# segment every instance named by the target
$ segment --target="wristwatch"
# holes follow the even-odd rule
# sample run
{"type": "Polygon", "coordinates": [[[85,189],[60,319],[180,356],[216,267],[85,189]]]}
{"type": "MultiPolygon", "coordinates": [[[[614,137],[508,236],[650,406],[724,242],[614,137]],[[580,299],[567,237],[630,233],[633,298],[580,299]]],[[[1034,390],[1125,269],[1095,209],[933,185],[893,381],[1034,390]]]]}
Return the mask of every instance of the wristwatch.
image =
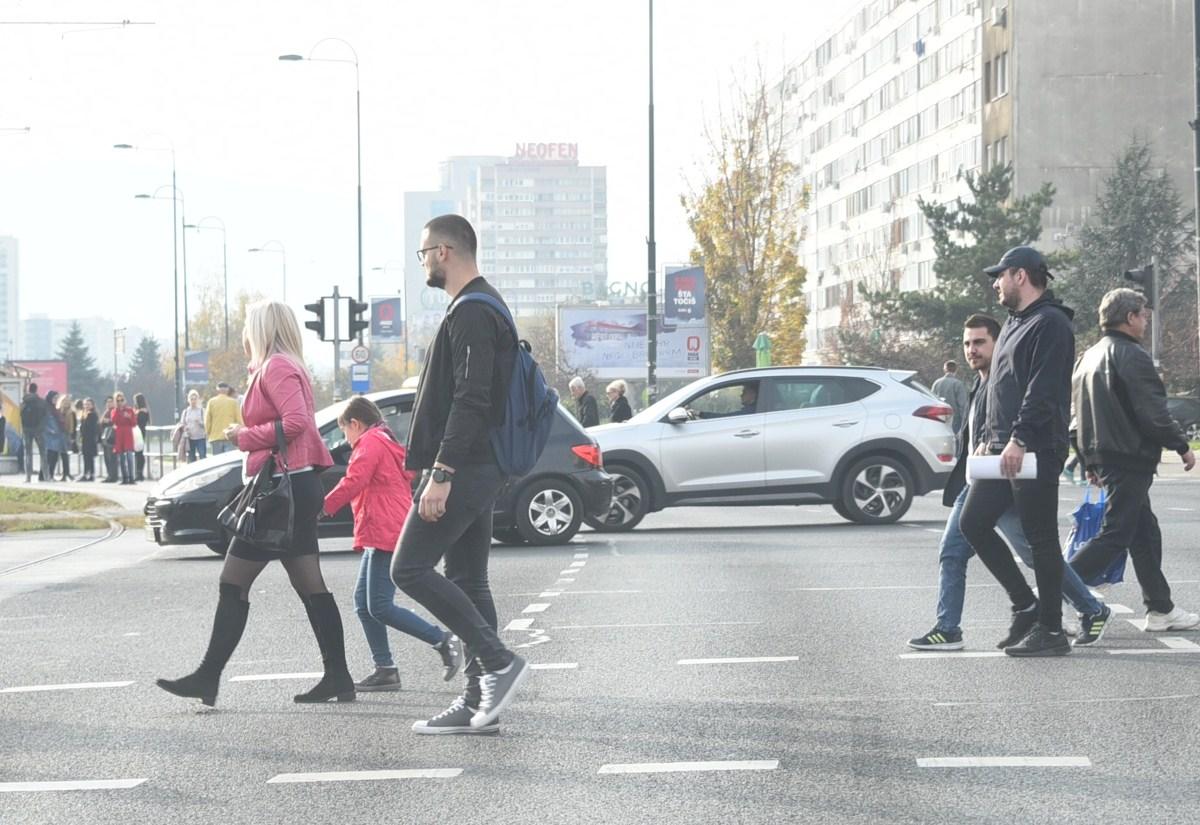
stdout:
{"type": "Polygon", "coordinates": [[[1015,444],[1020,448],[1024,450],[1027,449],[1026,443],[1015,435],[1012,435],[1010,438],[1011,442],[1015,444]]]}
{"type": "Polygon", "coordinates": [[[446,483],[452,481],[454,474],[440,467],[434,467],[431,473],[432,480],[436,483],[446,483]]]}

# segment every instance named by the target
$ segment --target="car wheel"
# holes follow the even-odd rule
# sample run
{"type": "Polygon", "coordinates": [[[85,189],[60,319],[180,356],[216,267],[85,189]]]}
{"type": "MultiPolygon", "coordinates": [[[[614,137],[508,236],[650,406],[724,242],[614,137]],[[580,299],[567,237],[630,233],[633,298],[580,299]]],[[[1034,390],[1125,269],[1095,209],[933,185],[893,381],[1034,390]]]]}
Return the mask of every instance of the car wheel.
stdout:
{"type": "Polygon", "coordinates": [[[631,530],[643,519],[648,507],[649,489],[647,483],[638,471],[622,465],[609,466],[604,469],[613,478],[613,495],[611,508],[605,516],[599,519],[588,516],[587,523],[597,532],[619,532],[631,530]]]}
{"type": "Polygon", "coordinates": [[[854,522],[865,524],[885,524],[895,522],[907,512],[914,498],[914,486],[911,474],[903,463],[893,457],[880,456],[861,459],[850,467],[843,480],[840,504],[845,510],[844,516],[854,522]]]}
{"type": "Polygon", "coordinates": [[[1200,440],[1200,422],[1192,422],[1184,428],[1186,436],[1190,442],[1192,442],[1200,440]]]}
{"type": "Polygon", "coordinates": [[[841,500],[839,499],[831,502],[833,508],[838,515],[847,520],[853,520],[849,511],[841,500]]]}
{"type": "Polygon", "coordinates": [[[548,479],[531,484],[523,490],[518,498],[516,510],[516,529],[525,541],[538,546],[568,543],[578,531],[582,522],[582,505],[579,497],[567,482],[554,479],[548,479]]]}
{"type": "Polygon", "coordinates": [[[502,544],[513,545],[524,544],[525,540],[522,534],[514,527],[509,527],[505,528],[493,528],[493,539],[502,544]]]}

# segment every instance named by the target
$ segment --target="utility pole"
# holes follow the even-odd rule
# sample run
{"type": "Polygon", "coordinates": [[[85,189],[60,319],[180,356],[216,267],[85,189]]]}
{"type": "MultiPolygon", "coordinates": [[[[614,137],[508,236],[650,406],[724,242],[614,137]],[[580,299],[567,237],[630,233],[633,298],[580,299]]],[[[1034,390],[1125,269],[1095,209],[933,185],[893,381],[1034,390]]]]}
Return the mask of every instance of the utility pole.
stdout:
{"type": "Polygon", "coordinates": [[[1196,207],[1193,218],[1197,221],[1195,233],[1195,246],[1196,250],[1195,271],[1197,286],[1197,322],[1198,344],[1200,344],[1200,130],[1200,69],[1200,0],[1194,0],[1193,25],[1194,47],[1193,54],[1195,74],[1194,82],[1195,104],[1194,119],[1190,123],[1193,130],[1195,189],[1194,194],[1196,207]]]}
{"type": "Polygon", "coordinates": [[[340,351],[341,341],[340,318],[342,297],[340,297],[339,288],[335,285],[333,289],[333,328],[334,362],[333,401],[341,401],[340,387],[339,383],[341,371],[341,355],[340,351]]]}
{"type": "Polygon", "coordinates": [[[649,164],[649,224],[647,241],[648,269],[647,292],[647,387],[648,404],[653,404],[657,399],[656,365],[657,357],[657,292],[656,269],[655,210],[655,162],[653,68],[653,0],[649,0],[649,108],[648,112],[649,164]]]}

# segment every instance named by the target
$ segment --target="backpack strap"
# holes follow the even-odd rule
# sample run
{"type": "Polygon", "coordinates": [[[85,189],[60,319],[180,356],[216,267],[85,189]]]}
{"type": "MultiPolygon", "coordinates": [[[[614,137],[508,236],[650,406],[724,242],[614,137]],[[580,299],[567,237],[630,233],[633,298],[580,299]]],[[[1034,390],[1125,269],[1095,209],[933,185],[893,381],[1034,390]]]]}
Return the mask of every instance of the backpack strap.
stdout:
{"type": "Polygon", "coordinates": [[[452,302],[449,313],[453,312],[455,308],[464,302],[470,301],[483,303],[494,309],[507,323],[515,341],[519,344],[519,335],[513,317],[505,305],[501,301],[486,293],[474,292],[460,295],[452,302]]]}

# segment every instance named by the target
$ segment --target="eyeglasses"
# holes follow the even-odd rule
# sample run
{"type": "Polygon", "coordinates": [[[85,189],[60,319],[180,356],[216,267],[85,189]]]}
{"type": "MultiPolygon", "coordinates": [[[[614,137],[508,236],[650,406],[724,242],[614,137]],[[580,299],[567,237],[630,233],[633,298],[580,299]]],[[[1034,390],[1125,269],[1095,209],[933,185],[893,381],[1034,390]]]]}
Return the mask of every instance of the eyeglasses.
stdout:
{"type": "Polygon", "coordinates": [[[439,244],[426,248],[417,250],[416,255],[419,262],[423,262],[425,257],[428,252],[444,247],[447,249],[452,249],[455,247],[445,244],[439,244]]]}

